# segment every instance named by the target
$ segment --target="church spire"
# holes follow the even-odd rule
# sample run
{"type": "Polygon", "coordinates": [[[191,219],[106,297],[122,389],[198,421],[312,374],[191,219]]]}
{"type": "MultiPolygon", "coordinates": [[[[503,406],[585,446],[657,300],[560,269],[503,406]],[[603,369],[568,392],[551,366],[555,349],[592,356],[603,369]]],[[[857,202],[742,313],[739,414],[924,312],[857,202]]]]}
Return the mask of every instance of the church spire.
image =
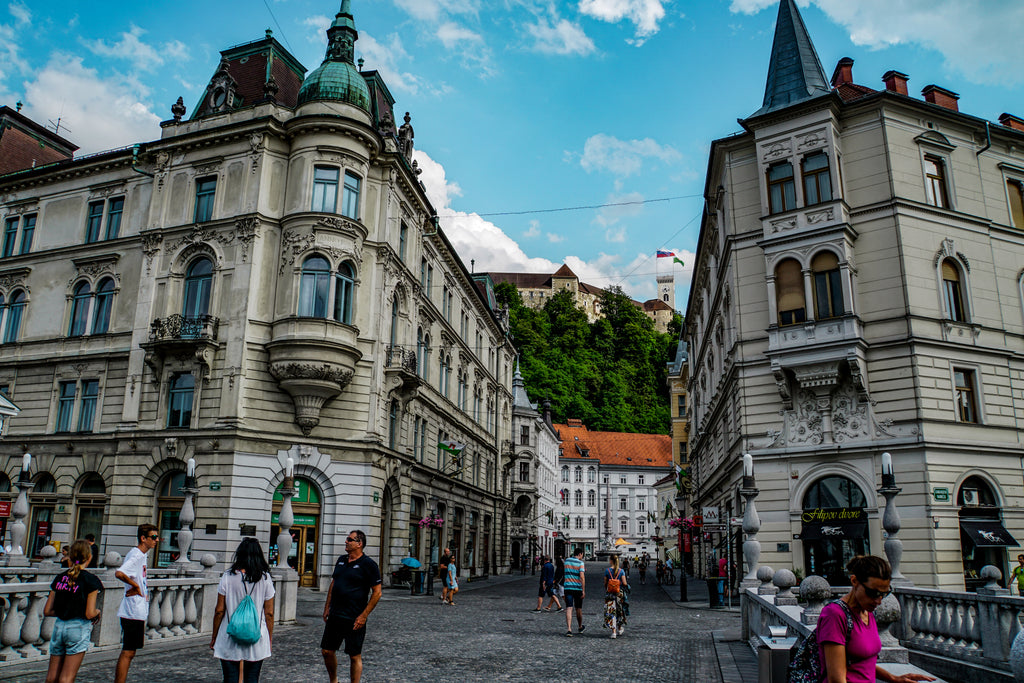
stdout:
{"type": "Polygon", "coordinates": [[[753,116],[765,114],[830,92],[828,81],[805,25],[793,0],[781,0],[779,9],[769,67],[763,105],[753,116]]]}
{"type": "Polygon", "coordinates": [[[328,44],[325,61],[341,61],[354,64],[354,44],[358,37],[351,8],[351,0],[343,0],[339,11],[327,32],[328,38],[328,44]]]}

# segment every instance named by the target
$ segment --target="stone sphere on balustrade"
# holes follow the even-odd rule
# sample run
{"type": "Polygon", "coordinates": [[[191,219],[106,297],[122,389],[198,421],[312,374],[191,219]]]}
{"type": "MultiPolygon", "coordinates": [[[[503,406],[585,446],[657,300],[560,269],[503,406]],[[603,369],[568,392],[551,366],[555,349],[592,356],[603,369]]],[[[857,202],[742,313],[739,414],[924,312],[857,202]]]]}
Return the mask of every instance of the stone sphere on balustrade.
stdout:
{"type": "Polygon", "coordinates": [[[832,592],[830,584],[825,578],[815,575],[809,575],[800,583],[799,592],[801,598],[809,603],[822,603],[829,600],[832,596],[832,592]]]}
{"type": "Polygon", "coordinates": [[[1002,576],[1001,571],[996,567],[992,565],[985,565],[981,570],[979,575],[981,579],[985,581],[985,588],[999,588],[998,583],[1002,576]]]}
{"type": "Polygon", "coordinates": [[[768,583],[772,581],[774,574],[774,570],[769,566],[764,565],[759,567],[756,573],[756,578],[763,583],[768,583]]]}
{"type": "Polygon", "coordinates": [[[117,551],[110,551],[104,556],[103,563],[106,568],[119,568],[122,564],[122,557],[117,551]]]}
{"type": "Polygon", "coordinates": [[[900,602],[892,592],[884,598],[880,604],[874,611],[874,615],[877,622],[883,624],[889,624],[898,622],[901,618],[902,612],[900,602]]]}
{"type": "Polygon", "coordinates": [[[796,585],[796,578],[794,573],[788,569],[783,568],[774,572],[772,583],[782,591],[786,591],[796,585]]]}
{"type": "Polygon", "coordinates": [[[200,559],[200,563],[207,569],[211,568],[217,564],[217,556],[211,553],[205,553],[200,559]]]}
{"type": "Polygon", "coordinates": [[[56,556],[57,552],[56,548],[51,545],[44,545],[40,551],[39,554],[43,561],[50,561],[56,556]]]}

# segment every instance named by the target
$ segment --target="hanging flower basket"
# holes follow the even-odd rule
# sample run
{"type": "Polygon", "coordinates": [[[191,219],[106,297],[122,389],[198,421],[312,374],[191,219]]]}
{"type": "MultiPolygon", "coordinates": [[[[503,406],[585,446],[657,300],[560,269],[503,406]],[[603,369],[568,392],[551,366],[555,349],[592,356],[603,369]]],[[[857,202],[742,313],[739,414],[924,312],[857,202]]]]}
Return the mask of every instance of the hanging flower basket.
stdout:
{"type": "Polygon", "coordinates": [[[679,517],[668,520],[669,527],[686,531],[691,530],[694,526],[691,518],[684,518],[679,517]]]}
{"type": "Polygon", "coordinates": [[[443,526],[444,522],[443,518],[439,517],[424,517],[419,520],[418,525],[421,528],[439,528],[443,526]]]}

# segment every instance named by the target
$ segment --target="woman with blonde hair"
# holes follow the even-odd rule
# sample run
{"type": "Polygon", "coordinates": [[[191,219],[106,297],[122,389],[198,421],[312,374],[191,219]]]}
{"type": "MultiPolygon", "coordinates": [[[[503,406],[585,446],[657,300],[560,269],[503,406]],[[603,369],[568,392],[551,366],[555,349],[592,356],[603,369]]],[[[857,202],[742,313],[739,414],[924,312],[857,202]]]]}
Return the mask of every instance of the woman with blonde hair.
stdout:
{"type": "Polygon", "coordinates": [[[605,601],[604,627],[612,630],[611,638],[615,638],[623,633],[626,623],[626,612],[624,604],[624,592],[629,588],[625,572],[619,567],[619,556],[612,554],[610,558],[610,566],[603,572],[606,596],[605,601]]]}
{"type": "Polygon", "coordinates": [[[72,544],[68,554],[69,568],[54,579],[44,609],[44,616],[55,618],[49,649],[50,657],[45,683],[73,683],[87,651],[91,645],[92,625],[101,613],[96,606],[97,598],[102,585],[98,578],[84,569],[91,560],[90,544],[84,540],[77,540],[72,544]]]}

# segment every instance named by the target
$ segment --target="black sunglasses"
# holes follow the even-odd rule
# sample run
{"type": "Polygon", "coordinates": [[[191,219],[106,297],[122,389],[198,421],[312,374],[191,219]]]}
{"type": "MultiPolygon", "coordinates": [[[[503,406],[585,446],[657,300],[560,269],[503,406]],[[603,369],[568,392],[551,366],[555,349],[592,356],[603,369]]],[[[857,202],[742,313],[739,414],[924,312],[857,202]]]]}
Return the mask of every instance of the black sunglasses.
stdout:
{"type": "Polygon", "coordinates": [[[147,537],[151,540],[158,540],[160,537],[157,535],[151,535],[147,537]]]}
{"type": "Polygon", "coordinates": [[[344,540],[347,542],[359,542],[359,540],[360,539],[356,538],[349,537],[344,540]]]}
{"type": "Polygon", "coordinates": [[[875,589],[870,588],[865,585],[861,584],[868,598],[873,599],[885,598],[893,592],[890,588],[890,590],[882,591],[875,589]]]}

